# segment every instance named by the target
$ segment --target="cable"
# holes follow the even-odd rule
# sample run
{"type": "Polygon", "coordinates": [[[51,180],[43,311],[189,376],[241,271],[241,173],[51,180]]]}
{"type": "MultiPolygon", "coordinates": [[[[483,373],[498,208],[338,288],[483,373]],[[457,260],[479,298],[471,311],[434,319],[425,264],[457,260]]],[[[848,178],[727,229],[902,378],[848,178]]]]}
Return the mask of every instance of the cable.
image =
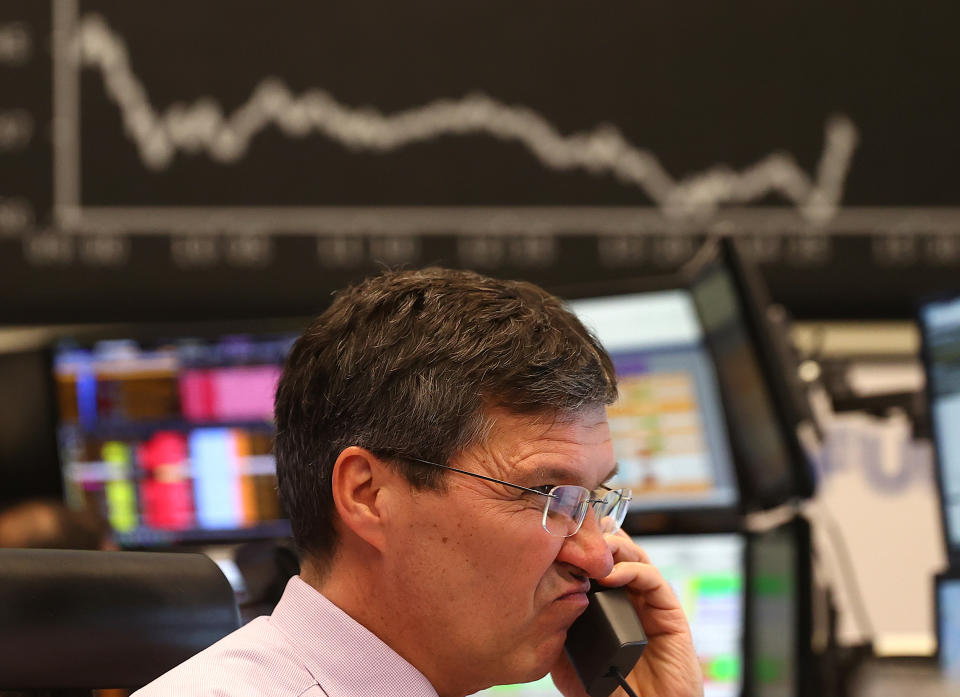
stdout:
{"type": "Polygon", "coordinates": [[[620,687],[627,693],[628,697],[638,697],[626,680],[626,679],[615,666],[611,668],[608,674],[609,675],[616,678],[620,684],[620,687]]]}
{"type": "MultiPolygon", "coordinates": [[[[855,568],[849,548],[839,526],[824,505],[820,504],[816,508],[814,515],[820,519],[831,543],[836,560],[840,568],[838,576],[843,581],[845,594],[849,603],[858,630],[869,641],[875,641],[877,634],[862,596],[862,587],[856,574],[855,568]]],[[[808,506],[807,511],[814,510],[808,506]]]]}

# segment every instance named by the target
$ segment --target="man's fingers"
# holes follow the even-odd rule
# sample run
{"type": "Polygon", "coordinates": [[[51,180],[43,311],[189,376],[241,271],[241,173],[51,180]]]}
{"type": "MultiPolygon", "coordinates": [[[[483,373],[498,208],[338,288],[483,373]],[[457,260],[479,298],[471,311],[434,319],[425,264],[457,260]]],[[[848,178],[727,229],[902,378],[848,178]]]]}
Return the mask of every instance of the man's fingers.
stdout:
{"type": "Polygon", "coordinates": [[[613,534],[609,534],[605,536],[608,547],[616,562],[627,561],[636,561],[650,564],[650,559],[646,552],[639,546],[625,533],[621,529],[613,534]]]}
{"type": "Polygon", "coordinates": [[[621,587],[625,586],[643,596],[645,605],[653,609],[671,610],[681,607],[679,601],[671,588],[658,569],[648,563],[624,561],[616,564],[610,575],[599,581],[602,585],[613,587],[621,587]]]}

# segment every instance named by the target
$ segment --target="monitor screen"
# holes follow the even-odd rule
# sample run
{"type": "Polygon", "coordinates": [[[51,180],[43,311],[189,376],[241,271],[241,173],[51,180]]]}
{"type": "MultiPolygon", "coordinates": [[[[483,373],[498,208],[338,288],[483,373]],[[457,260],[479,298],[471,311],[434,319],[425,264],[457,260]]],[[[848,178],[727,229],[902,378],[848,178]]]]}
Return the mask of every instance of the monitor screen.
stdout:
{"type": "Polygon", "coordinates": [[[781,504],[799,493],[793,457],[783,425],[779,420],[774,401],[764,375],[732,274],[724,265],[716,264],[708,267],[693,285],[693,298],[706,335],[706,342],[715,363],[726,411],[734,452],[740,472],[741,495],[746,509],[759,509],[781,504]]]}
{"type": "Polygon", "coordinates": [[[952,300],[927,303],[921,309],[920,317],[923,333],[927,375],[927,391],[930,404],[931,423],[936,448],[941,501],[946,541],[952,557],[960,556],[960,429],[956,428],[960,420],[960,297],[952,300]]]}
{"type": "Polygon", "coordinates": [[[293,336],[263,337],[232,336],[214,340],[183,339],[146,344],[130,340],[109,340],[85,346],[64,343],[56,348],[53,362],[59,409],[58,431],[65,496],[72,507],[97,509],[109,520],[118,543],[125,547],[162,546],[184,542],[224,541],[289,535],[289,526],[278,505],[272,444],[273,430],[273,393],[293,336]]]}
{"type": "Polygon", "coordinates": [[[607,409],[618,467],[617,483],[633,489],[632,511],[661,510],[737,506],[737,489],[716,377],[690,293],[682,289],[577,300],[568,304],[612,356],[619,383],[619,400],[607,409]]]}
{"type": "Polygon", "coordinates": [[[659,536],[645,536],[635,540],[649,555],[652,562],[662,573],[679,597],[690,622],[695,648],[700,659],[704,677],[704,697],[735,697],[741,693],[743,662],[745,571],[745,542],[741,535],[733,533],[718,534],[659,536]]]}
{"type": "Polygon", "coordinates": [[[960,683],[960,577],[942,577],[937,579],[936,592],[938,647],[939,662],[943,674],[953,681],[960,683]]]}
{"type": "Polygon", "coordinates": [[[804,679],[805,666],[800,665],[805,652],[803,641],[809,645],[809,637],[805,636],[809,618],[808,598],[809,564],[802,564],[803,554],[809,559],[809,539],[805,521],[798,520],[774,529],[750,535],[748,556],[748,608],[747,651],[749,658],[748,693],[757,697],[791,697],[798,693],[798,683],[804,679]]]}
{"type": "MultiPolygon", "coordinates": [[[[742,678],[744,628],[745,540],[740,534],[705,534],[701,535],[647,536],[635,539],[647,552],[678,596],[690,622],[695,646],[703,670],[705,697],[737,697],[741,694],[742,678]]],[[[522,685],[498,686],[477,694],[486,696],[523,697],[560,697],[550,678],[547,676],[539,681],[522,685]]]]}

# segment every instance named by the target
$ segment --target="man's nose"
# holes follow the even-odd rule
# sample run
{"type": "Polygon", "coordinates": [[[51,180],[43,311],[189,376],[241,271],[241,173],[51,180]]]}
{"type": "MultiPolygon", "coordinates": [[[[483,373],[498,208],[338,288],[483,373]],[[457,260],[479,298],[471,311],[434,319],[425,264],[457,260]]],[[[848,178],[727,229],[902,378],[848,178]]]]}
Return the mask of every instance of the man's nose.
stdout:
{"type": "Polygon", "coordinates": [[[593,510],[589,509],[578,532],[565,539],[558,556],[558,561],[566,562],[580,568],[591,578],[604,578],[612,571],[614,563],[612,554],[603,536],[599,521],[593,510]]]}

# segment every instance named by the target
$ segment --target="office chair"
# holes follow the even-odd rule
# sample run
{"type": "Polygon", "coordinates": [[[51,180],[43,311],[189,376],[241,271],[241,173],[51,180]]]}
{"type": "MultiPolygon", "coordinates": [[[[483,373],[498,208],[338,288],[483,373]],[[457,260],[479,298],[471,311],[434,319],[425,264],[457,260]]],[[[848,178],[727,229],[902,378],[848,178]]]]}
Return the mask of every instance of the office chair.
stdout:
{"type": "Polygon", "coordinates": [[[231,587],[215,563],[201,554],[0,549],[0,689],[30,690],[72,688],[139,688],[239,627],[239,615],[231,587]]]}

